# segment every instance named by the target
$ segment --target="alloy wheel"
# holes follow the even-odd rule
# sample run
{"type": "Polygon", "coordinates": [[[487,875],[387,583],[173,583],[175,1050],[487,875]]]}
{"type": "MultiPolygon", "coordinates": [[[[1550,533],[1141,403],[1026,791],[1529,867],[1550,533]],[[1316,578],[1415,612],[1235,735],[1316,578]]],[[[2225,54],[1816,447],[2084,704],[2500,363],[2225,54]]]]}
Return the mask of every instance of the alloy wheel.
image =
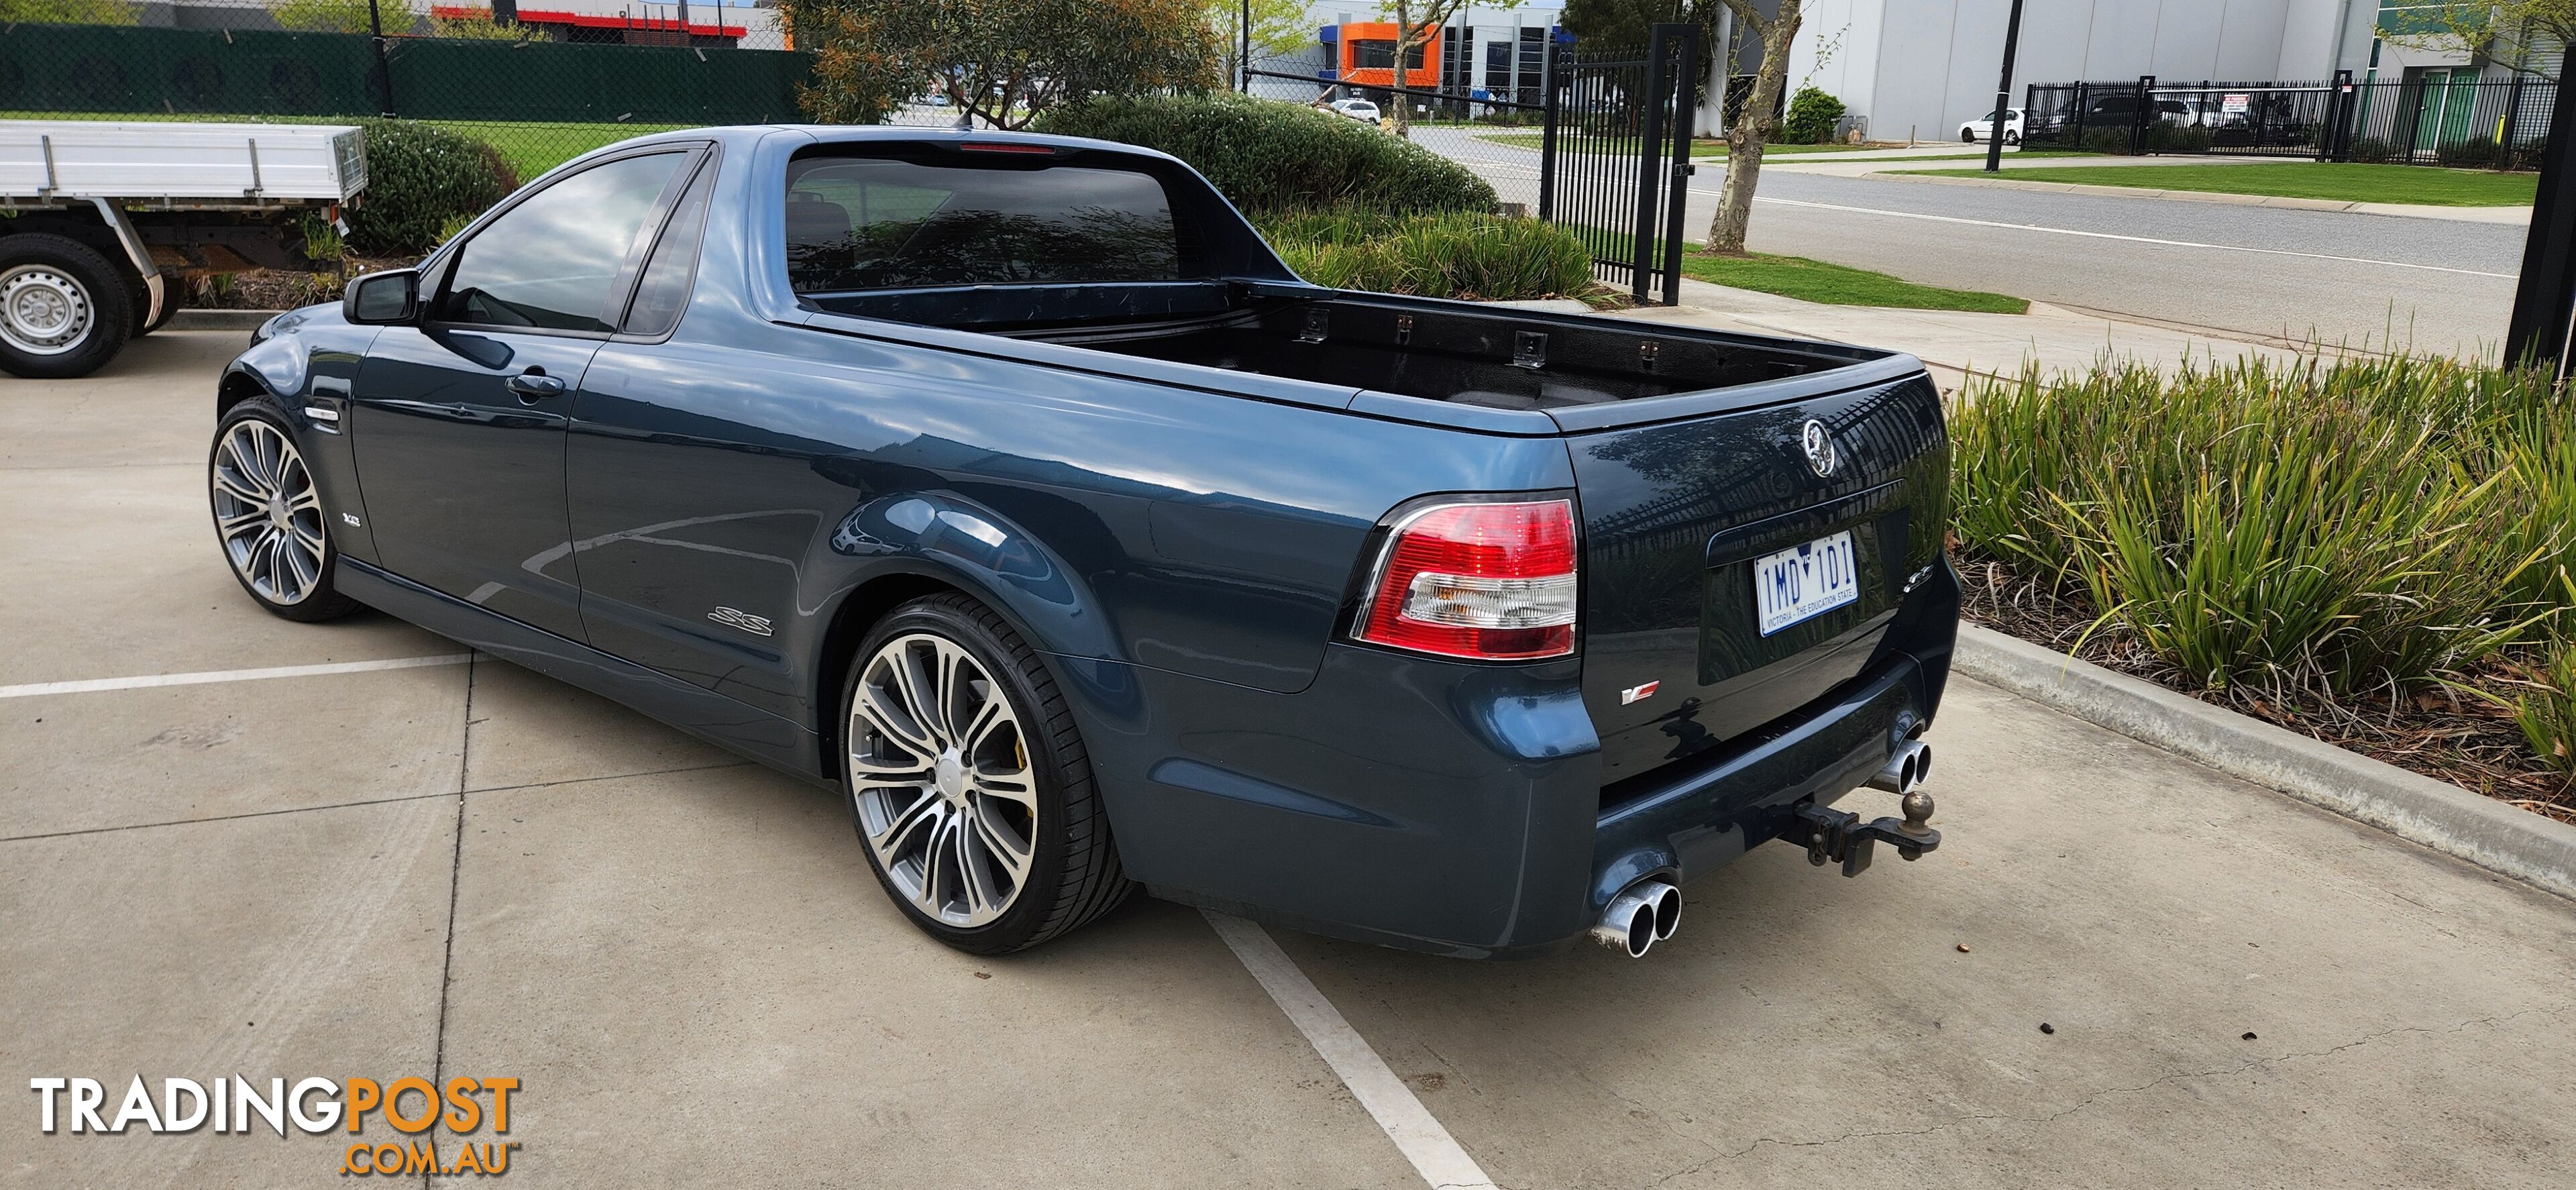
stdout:
{"type": "Polygon", "coordinates": [[[277,605],[295,605],[312,596],[322,581],[326,550],[321,505],[307,466],[285,434],[266,421],[251,417],[235,423],[219,442],[211,474],[213,513],[226,555],[240,577],[260,597],[277,605]]]}
{"type": "Polygon", "coordinates": [[[930,633],[908,633],[888,642],[867,659],[854,691],[847,734],[851,784],[864,837],[893,886],[920,911],[953,928],[990,924],[1016,902],[1028,881],[1034,860],[1038,796],[1019,717],[1000,684],[960,644],[930,633]]]}
{"type": "Polygon", "coordinates": [[[68,274],[43,264],[24,264],[0,273],[0,336],[13,348],[33,356],[54,356],[74,351],[89,337],[97,311],[84,287],[68,274]]]}

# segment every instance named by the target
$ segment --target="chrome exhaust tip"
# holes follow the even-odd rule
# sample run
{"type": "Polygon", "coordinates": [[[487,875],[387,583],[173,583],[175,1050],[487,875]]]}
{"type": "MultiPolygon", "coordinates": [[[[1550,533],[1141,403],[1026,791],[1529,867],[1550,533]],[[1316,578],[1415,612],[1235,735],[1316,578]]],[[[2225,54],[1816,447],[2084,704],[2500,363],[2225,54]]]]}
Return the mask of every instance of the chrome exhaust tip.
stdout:
{"type": "Polygon", "coordinates": [[[1912,793],[1928,777],[1931,767],[1932,753],[1928,744],[1918,740],[1908,740],[1900,744],[1885,766],[1865,782],[1868,787],[1902,795],[1912,793]]]}
{"type": "Polygon", "coordinates": [[[1630,959],[1644,956],[1655,942],[1669,939],[1677,929],[1681,900],[1678,889],[1663,881],[1650,879],[1631,886],[1614,897],[1590,934],[1596,941],[1625,953],[1630,959]]]}

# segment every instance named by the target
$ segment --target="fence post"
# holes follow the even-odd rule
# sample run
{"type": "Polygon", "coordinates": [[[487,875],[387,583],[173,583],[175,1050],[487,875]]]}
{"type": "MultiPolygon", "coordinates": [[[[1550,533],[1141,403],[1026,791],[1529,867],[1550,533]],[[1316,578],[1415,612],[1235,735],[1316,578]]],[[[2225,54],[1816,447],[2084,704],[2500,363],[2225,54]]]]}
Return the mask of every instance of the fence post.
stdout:
{"type": "Polygon", "coordinates": [[[2073,87],[2073,125],[2070,140],[2066,148],[2083,149],[2086,129],[2085,118],[2089,85],[2079,80],[2073,87]]]}
{"type": "Polygon", "coordinates": [[[1684,228],[1693,147],[1695,104],[1690,102],[1692,89],[1700,75],[1697,68],[1698,28],[1694,23],[1677,26],[1681,37],[1673,86],[1674,147],[1665,194],[1666,224],[1663,240],[1664,305],[1678,305],[1684,228]]]}
{"type": "Polygon", "coordinates": [[[379,96],[383,117],[394,117],[397,113],[389,64],[389,56],[380,13],[380,0],[368,0],[371,34],[378,75],[379,96]]]}
{"type": "Polygon", "coordinates": [[[2131,130],[2131,141],[2129,155],[2145,155],[2146,129],[2154,122],[2155,110],[2152,94],[2156,81],[2156,75],[2140,75],[2131,130]]]}
{"type": "MultiPolygon", "coordinates": [[[[1542,138],[1537,217],[1542,222],[1553,221],[1555,180],[1558,151],[1559,100],[1558,95],[1558,61],[1552,27],[1543,41],[1542,138]]],[[[1514,51],[1516,64],[1518,48],[1515,44],[1514,51]]]]}
{"type": "Polygon", "coordinates": [[[1665,63],[1669,25],[1657,24],[1650,28],[1645,83],[1641,95],[1645,102],[1640,137],[1640,156],[1634,224],[1635,246],[1632,259],[1632,298],[1639,306],[1647,303],[1655,252],[1658,149],[1664,129],[1663,98],[1667,89],[1665,63]]]}
{"type": "Polygon", "coordinates": [[[2513,73],[2506,100],[2506,111],[2502,124],[2497,169],[2501,171],[2510,171],[2514,166],[2516,140],[2515,135],[2518,120],[2524,76],[2522,71],[2517,70],[2513,73]]]}
{"type": "Polygon", "coordinates": [[[2352,82],[2352,72],[2337,69],[2334,73],[2334,106],[2328,109],[2334,114],[2334,129],[2329,129],[2329,137],[2334,137],[2334,149],[2330,159],[2348,163],[2352,158],[2352,135],[2362,120],[2362,89],[2359,82],[2352,82]]]}

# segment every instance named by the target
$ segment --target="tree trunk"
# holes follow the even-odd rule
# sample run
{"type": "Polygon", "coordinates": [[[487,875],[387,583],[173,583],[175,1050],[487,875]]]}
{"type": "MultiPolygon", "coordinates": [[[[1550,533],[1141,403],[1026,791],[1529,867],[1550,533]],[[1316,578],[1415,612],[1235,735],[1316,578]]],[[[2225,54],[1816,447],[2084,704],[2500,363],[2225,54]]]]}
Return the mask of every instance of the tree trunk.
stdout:
{"type": "Polygon", "coordinates": [[[1409,139],[1409,102],[1404,90],[1408,83],[1407,61],[1414,32],[1408,3],[1404,0],[1396,0],[1394,7],[1397,29],[1394,58],[1392,64],[1392,79],[1395,90],[1391,97],[1393,105],[1393,132],[1400,138],[1409,139]]]}
{"type": "Polygon", "coordinates": [[[1765,47],[1753,89],[1735,123],[1727,130],[1728,162],[1718,207],[1704,242],[1706,252],[1735,256],[1745,255],[1751,209],[1765,145],[1779,127],[1775,114],[1785,85],[1791,46],[1801,24],[1801,0],[1781,0],[1775,15],[1767,23],[1753,24],[1765,47]]]}

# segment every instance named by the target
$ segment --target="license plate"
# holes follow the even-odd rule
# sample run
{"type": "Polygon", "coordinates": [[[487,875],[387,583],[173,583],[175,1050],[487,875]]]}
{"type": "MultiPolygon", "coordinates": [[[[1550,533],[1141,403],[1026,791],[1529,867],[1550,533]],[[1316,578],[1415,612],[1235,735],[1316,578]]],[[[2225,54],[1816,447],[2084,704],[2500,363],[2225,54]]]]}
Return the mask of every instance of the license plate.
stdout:
{"type": "Polygon", "coordinates": [[[1846,531],[1754,559],[1753,573],[1759,632],[1764,636],[1857,600],[1857,578],[1852,535],[1846,531]]]}

